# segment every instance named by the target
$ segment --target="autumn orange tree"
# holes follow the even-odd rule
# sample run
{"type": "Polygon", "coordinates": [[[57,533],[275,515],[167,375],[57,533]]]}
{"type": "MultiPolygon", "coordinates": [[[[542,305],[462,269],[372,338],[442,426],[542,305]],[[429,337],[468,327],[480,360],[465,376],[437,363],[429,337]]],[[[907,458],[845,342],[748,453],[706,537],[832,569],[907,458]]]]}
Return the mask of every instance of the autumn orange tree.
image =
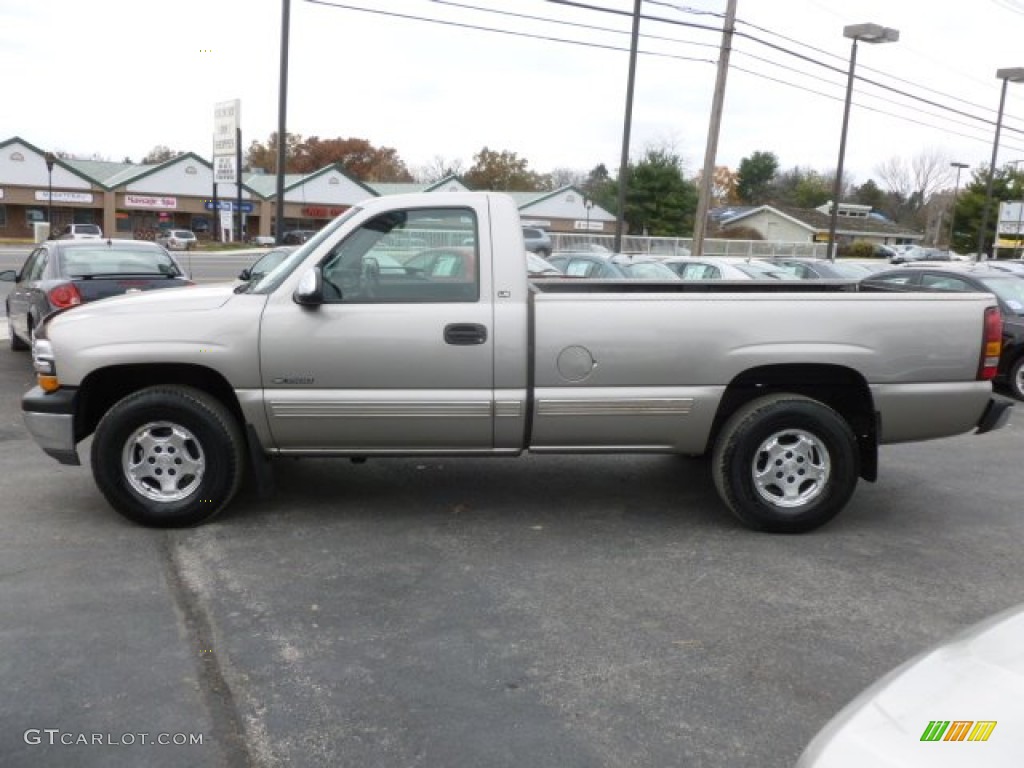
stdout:
{"type": "Polygon", "coordinates": [[[549,189],[551,184],[550,177],[529,170],[527,159],[518,157],[516,153],[505,150],[500,152],[484,147],[474,157],[474,163],[461,177],[470,188],[482,190],[501,191],[539,191],[549,189]]]}
{"type": "MultiPolygon", "coordinates": [[[[285,173],[310,173],[336,162],[350,175],[363,181],[378,182],[411,182],[413,177],[395,149],[386,147],[375,147],[367,140],[355,138],[344,138],[322,139],[314,135],[306,139],[296,134],[286,134],[285,163],[285,173]]],[[[266,142],[253,141],[247,150],[246,159],[249,168],[261,168],[269,173],[276,172],[278,145],[278,134],[274,131],[266,142]]]]}

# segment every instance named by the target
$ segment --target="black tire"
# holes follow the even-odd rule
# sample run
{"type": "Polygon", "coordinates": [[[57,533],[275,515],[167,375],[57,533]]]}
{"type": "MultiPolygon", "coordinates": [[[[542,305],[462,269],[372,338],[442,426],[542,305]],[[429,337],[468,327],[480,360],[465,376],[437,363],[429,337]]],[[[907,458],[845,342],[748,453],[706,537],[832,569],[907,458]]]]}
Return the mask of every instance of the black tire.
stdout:
{"type": "Polygon", "coordinates": [[[726,422],[715,443],[712,459],[712,473],[719,495],[730,510],[748,527],[767,532],[798,533],[815,529],[829,521],[845,506],[856,487],[860,472],[856,438],[847,422],[836,412],[819,401],[793,394],[775,394],[756,399],[741,408],[726,422]]]}
{"type": "Polygon", "coordinates": [[[220,402],[200,390],[183,386],[158,386],[137,391],[120,400],[103,416],[96,429],[91,451],[92,470],[96,483],[110,504],[123,516],[145,526],[162,528],[192,526],[210,519],[225,507],[237,492],[244,473],[244,439],[236,419],[220,402]]]}
{"type": "Polygon", "coordinates": [[[1010,393],[1017,400],[1024,401],[1024,357],[1020,357],[1012,366],[1006,382],[1010,393]]]}
{"type": "Polygon", "coordinates": [[[15,332],[10,316],[9,307],[8,308],[7,314],[8,332],[10,349],[14,351],[24,351],[29,349],[30,345],[19,337],[15,332]]]}

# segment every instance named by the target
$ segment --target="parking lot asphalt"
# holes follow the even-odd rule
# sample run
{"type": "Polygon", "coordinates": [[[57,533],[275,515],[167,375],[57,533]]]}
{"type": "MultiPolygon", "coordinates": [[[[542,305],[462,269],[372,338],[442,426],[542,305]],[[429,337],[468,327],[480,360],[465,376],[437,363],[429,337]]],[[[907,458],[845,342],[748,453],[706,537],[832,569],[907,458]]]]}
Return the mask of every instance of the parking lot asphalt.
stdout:
{"type": "Polygon", "coordinates": [[[122,520],[105,504],[85,467],[62,467],[39,452],[22,425],[18,399],[33,382],[26,354],[1,353],[0,368],[0,766],[467,766],[699,766],[707,768],[790,766],[815,731],[864,686],[919,651],[981,618],[1021,602],[1024,585],[1019,473],[1024,433],[1020,418],[999,432],[882,449],[880,482],[861,485],[849,507],[829,526],[801,537],[749,533],[722,511],[703,461],[654,456],[372,461],[362,465],[324,460],[276,462],[277,492],[265,500],[246,490],[222,516],[200,528],[168,532],[143,529],[122,520]],[[202,744],[142,744],[146,740],[202,739],[202,744]]]}

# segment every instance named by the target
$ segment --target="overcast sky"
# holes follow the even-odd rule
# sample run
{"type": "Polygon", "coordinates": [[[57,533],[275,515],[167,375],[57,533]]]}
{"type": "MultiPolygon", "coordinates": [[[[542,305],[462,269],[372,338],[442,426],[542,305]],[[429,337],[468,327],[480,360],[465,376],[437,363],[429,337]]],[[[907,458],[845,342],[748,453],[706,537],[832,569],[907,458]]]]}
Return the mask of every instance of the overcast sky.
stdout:
{"type": "MultiPolygon", "coordinates": [[[[577,3],[510,0],[291,0],[288,131],[306,136],[355,137],[395,149],[413,171],[439,157],[469,165],[481,147],[516,152],[538,173],[566,167],[586,171],[603,162],[614,174],[620,161],[632,0],[582,0],[577,3]]],[[[836,165],[850,42],[841,34],[845,25],[871,21],[900,30],[899,43],[859,46],[857,73],[897,90],[856,83],[847,150],[847,170],[857,184],[867,180],[885,160],[936,151],[976,168],[989,162],[1000,90],[996,69],[1024,66],[1024,0],[739,0],[717,164],[733,167],[756,150],[775,152],[783,169],[799,166],[829,173],[836,165]]],[[[40,147],[135,161],[159,144],[209,157],[215,102],[240,98],[244,146],[267,137],[277,126],[281,0],[0,0],[0,71],[5,73],[0,109],[0,141],[16,134],[40,147]]],[[[635,156],[648,146],[671,146],[693,174],[702,166],[726,0],[645,1],[644,15],[714,30],[644,19],[641,23],[631,148],[635,156]]],[[[1024,86],[1009,84],[1000,163],[1024,157],[1024,86]]]]}

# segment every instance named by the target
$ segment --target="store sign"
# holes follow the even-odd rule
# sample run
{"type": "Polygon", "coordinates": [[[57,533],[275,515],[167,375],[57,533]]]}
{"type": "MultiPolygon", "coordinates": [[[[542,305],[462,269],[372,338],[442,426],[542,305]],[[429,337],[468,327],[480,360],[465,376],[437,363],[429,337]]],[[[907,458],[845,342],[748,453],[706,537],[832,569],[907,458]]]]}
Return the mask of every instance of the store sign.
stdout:
{"type": "Polygon", "coordinates": [[[347,207],[306,206],[305,206],[301,210],[303,216],[310,218],[329,218],[337,216],[346,211],[347,207]]]}
{"type": "Polygon", "coordinates": [[[999,203],[999,215],[997,229],[997,234],[1009,234],[1020,235],[1024,230],[1024,202],[1012,201],[1004,201],[999,203]]]}
{"type": "MultiPolygon", "coordinates": [[[[89,204],[93,203],[93,193],[70,192],[58,191],[53,193],[51,201],[61,203],[85,203],[89,204]]],[[[35,200],[41,202],[46,202],[51,200],[49,190],[36,190],[34,194],[35,200]]]]}
{"type": "MultiPolygon", "coordinates": [[[[217,200],[217,209],[221,211],[232,211],[237,210],[237,203],[233,200],[217,200]]],[[[243,213],[253,213],[253,203],[243,201],[241,207],[243,213]]],[[[211,211],[215,209],[212,200],[204,200],[204,208],[211,211]]]]}
{"type": "Polygon", "coordinates": [[[237,136],[240,125],[240,100],[234,100],[215,104],[214,123],[213,152],[214,158],[227,155],[234,157],[238,149],[237,136]]]}
{"type": "Polygon", "coordinates": [[[177,209],[177,201],[175,197],[155,196],[147,195],[125,194],[125,206],[131,208],[177,209]]]}
{"type": "Polygon", "coordinates": [[[604,225],[602,221],[582,221],[576,220],[574,223],[574,229],[579,230],[603,231],[604,225]]]}
{"type": "Polygon", "coordinates": [[[4,191],[1,187],[0,189],[0,199],[3,199],[4,195],[4,191]]]}
{"type": "Polygon", "coordinates": [[[236,159],[234,155],[214,156],[214,181],[217,183],[228,183],[235,184],[238,180],[236,163],[236,159]]]}

